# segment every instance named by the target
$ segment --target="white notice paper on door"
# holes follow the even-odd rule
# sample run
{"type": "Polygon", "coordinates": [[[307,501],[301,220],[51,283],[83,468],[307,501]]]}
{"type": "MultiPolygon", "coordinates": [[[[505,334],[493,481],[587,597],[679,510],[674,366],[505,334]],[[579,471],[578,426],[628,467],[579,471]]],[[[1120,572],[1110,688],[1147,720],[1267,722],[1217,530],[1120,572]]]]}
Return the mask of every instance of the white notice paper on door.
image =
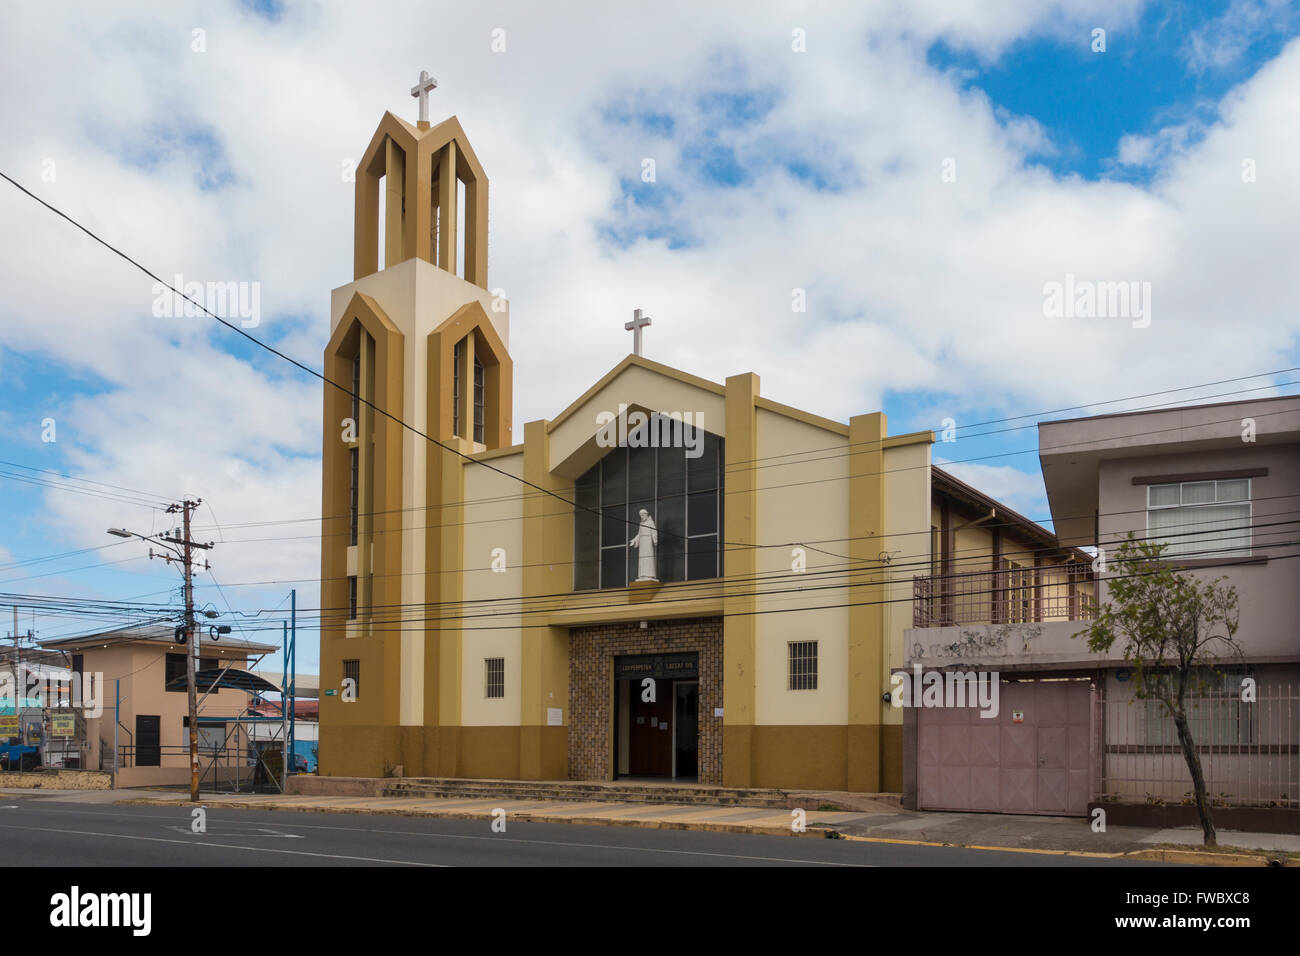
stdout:
{"type": "Polygon", "coordinates": [[[548,726],[562,726],[562,708],[547,708],[547,720],[548,726]]]}

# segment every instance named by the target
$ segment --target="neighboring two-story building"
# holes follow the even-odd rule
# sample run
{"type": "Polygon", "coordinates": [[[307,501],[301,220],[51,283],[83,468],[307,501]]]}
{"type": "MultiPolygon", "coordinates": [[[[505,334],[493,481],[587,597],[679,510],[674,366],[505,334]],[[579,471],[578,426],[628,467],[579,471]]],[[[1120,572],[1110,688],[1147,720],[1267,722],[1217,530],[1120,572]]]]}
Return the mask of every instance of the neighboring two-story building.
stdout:
{"type": "MultiPolygon", "coordinates": [[[[173,627],[150,625],[40,642],[42,649],[61,653],[69,669],[87,683],[81,694],[83,701],[95,699],[102,710],[98,716],[79,713],[83,720],[81,768],[115,770],[118,787],[188,784],[190,777],[185,645],[176,643],[173,627]]],[[[249,663],[279,649],[229,635],[213,640],[201,638],[198,692],[200,698],[198,735],[204,786],[252,774],[247,762],[248,736],[236,720],[248,712],[251,690],[276,690],[269,682],[249,672],[249,663]],[[237,681],[227,678],[214,688],[213,682],[223,669],[243,675],[237,681]],[[240,682],[250,690],[224,685],[240,682]]]]}
{"type": "MultiPolygon", "coordinates": [[[[1300,398],[1286,397],[1088,417],[1040,424],[1040,457],[1054,527],[1062,546],[1095,548],[1112,557],[1128,534],[1164,543],[1170,563],[1206,576],[1223,577],[1238,591],[1241,656],[1221,662],[1215,684],[1192,704],[1191,720],[1212,797],[1226,807],[1296,809],[1300,803],[1300,642],[1294,621],[1300,580],[1296,531],[1300,489],[1300,398]],[[1242,700],[1242,678],[1254,680],[1256,700],[1242,700]]],[[[1138,700],[1119,645],[1106,657],[1090,653],[1082,636],[1095,608],[1084,583],[1095,579],[1098,599],[1105,602],[1111,565],[1075,565],[1065,586],[1039,577],[1024,597],[1023,583],[999,561],[978,588],[965,575],[937,573],[915,583],[914,626],[907,632],[908,668],[996,671],[1002,675],[999,716],[983,719],[971,708],[916,708],[905,711],[906,804],[920,808],[1082,814],[1094,803],[1163,806],[1187,805],[1192,787],[1171,721],[1157,702],[1138,700]]]]}

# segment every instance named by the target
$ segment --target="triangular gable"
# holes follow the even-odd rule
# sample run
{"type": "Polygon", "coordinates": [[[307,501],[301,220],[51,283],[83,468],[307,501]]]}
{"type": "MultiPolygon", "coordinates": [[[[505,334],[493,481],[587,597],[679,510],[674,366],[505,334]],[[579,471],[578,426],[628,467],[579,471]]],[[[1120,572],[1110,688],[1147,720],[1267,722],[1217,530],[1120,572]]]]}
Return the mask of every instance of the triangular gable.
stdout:
{"type": "Polygon", "coordinates": [[[601,426],[600,419],[612,417],[616,423],[636,411],[682,417],[716,436],[725,437],[725,387],[638,356],[627,357],[549,424],[551,471],[566,478],[576,478],[610,450],[604,443],[608,434],[601,426]]]}

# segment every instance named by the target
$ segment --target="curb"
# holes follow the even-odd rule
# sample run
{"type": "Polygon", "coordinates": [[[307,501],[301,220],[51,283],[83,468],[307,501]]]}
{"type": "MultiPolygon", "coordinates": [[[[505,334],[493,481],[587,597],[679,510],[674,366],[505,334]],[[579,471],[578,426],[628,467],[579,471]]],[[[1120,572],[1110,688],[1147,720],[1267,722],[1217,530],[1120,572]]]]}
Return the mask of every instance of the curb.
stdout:
{"type": "MultiPolygon", "coordinates": [[[[511,820],[527,822],[669,830],[685,830],[726,833],[789,836],[820,839],[844,839],[840,832],[824,824],[810,824],[804,832],[796,832],[787,827],[764,827],[739,823],[712,823],[705,821],[646,820],[592,816],[559,816],[531,811],[516,811],[508,815],[511,820]]],[[[222,808],[314,813],[344,813],[362,815],[468,820],[482,820],[491,818],[482,811],[457,810],[442,812],[399,808],[340,808],[325,806],[300,806],[234,801],[201,803],[209,809],[222,808]]],[[[157,806],[164,807],[187,806],[188,802],[147,798],[117,800],[116,805],[157,806]]]]}
{"type": "MultiPolygon", "coordinates": [[[[1128,859],[1189,865],[1204,865],[1233,867],[1270,866],[1270,858],[1255,854],[1209,852],[1194,850],[1149,849],[1130,852],[1122,855],[1128,859]]],[[[1280,865],[1291,868],[1300,868],[1300,860],[1290,859],[1280,865]]]]}
{"type": "Polygon", "coordinates": [[[842,835],[843,839],[858,842],[937,847],[946,847],[990,851],[1028,853],[1033,854],[1108,859],[1120,858],[1127,855],[1119,852],[1111,853],[1035,848],[1015,847],[913,840],[908,839],[842,835]]]}

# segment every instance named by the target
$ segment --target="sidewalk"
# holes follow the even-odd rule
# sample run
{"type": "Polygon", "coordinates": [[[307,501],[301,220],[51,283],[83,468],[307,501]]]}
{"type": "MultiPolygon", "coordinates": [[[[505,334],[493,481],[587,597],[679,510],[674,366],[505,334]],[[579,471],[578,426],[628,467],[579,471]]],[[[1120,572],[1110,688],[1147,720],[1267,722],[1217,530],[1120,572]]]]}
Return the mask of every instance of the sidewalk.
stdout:
{"type": "MultiPolygon", "coordinates": [[[[1196,852],[1203,850],[1201,829],[1190,827],[1171,829],[1129,826],[1109,826],[1105,832],[1094,832],[1086,818],[981,813],[905,812],[875,815],[843,824],[839,829],[848,838],[930,843],[943,845],[1096,855],[1135,855],[1145,859],[1161,859],[1165,848],[1185,848],[1196,852]]],[[[1216,833],[1220,848],[1300,854],[1300,836],[1220,830],[1216,833]]]]}
{"type": "MultiPolygon", "coordinates": [[[[614,801],[550,801],[499,799],[430,799],[391,797],[204,794],[203,806],[263,810],[366,814],[486,820],[499,808],[513,821],[524,821],[799,836],[897,843],[941,845],[1038,853],[1134,858],[1154,861],[1232,865],[1265,865],[1268,856],[1295,855],[1288,865],[1300,866],[1300,836],[1219,830],[1220,851],[1202,851],[1200,829],[1113,826],[1101,833],[1094,832],[1085,818],[996,814],[898,811],[880,812],[806,810],[805,832],[795,832],[791,810],[726,806],[614,801]]],[[[140,790],[98,791],[0,790],[0,802],[16,798],[155,806],[188,805],[188,794],[140,790]]]]}
{"type": "MultiPolygon", "coordinates": [[[[605,826],[627,826],[658,829],[687,829],[719,832],[785,834],[819,837],[836,836],[837,828],[870,815],[857,812],[806,811],[806,832],[796,833],[792,827],[793,811],[783,809],[612,801],[538,801],[503,799],[425,799],[397,797],[303,796],[273,795],[204,795],[202,802],[207,807],[347,813],[489,820],[496,809],[505,810],[508,820],[605,826]]],[[[130,797],[122,790],[120,804],[166,806],[188,803],[188,795],[138,792],[130,797]]]]}

